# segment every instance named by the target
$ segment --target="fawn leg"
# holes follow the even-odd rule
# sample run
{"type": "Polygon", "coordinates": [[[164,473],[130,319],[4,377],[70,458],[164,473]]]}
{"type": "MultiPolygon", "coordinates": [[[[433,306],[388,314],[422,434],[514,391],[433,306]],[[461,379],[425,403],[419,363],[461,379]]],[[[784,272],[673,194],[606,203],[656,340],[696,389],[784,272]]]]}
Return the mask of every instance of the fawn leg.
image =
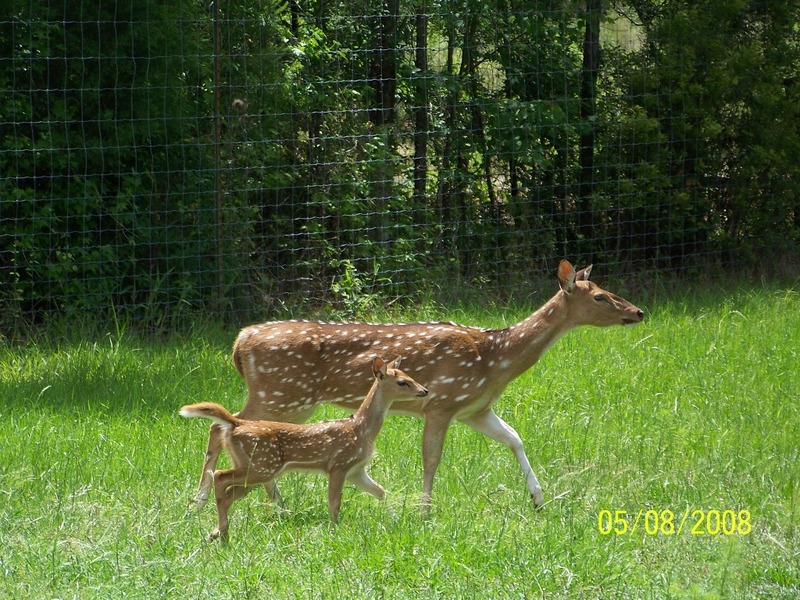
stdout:
{"type": "Polygon", "coordinates": [[[216,464],[222,448],[222,430],[218,425],[214,424],[210,428],[207,448],[198,489],[194,498],[190,503],[190,507],[194,507],[201,510],[207,502],[210,494],[213,481],[216,464]]]}
{"type": "MultiPolygon", "coordinates": [[[[218,527],[209,535],[210,539],[222,538],[226,542],[228,538],[228,512],[233,502],[242,497],[254,489],[253,485],[248,485],[250,478],[248,472],[235,469],[218,471],[214,474],[214,485],[218,516],[218,527]]],[[[260,482],[250,482],[255,485],[260,482]]]]}
{"type": "Polygon", "coordinates": [[[360,470],[349,474],[346,480],[373,496],[379,500],[384,500],[385,496],[385,491],[383,487],[372,479],[366,472],[365,470],[360,470]]]}

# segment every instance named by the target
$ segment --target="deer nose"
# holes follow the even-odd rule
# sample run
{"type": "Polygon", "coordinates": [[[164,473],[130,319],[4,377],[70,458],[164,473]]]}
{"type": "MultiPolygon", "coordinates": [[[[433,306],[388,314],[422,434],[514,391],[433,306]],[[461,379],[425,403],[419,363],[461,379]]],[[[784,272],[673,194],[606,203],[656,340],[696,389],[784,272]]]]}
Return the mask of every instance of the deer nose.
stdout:
{"type": "Polygon", "coordinates": [[[639,320],[643,320],[644,316],[644,314],[642,310],[637,310],[636,315],[637,316],[639,320]]]}
{"type": "Polygon", "coordinates": [[[420,396],[420,397],[425,396],[428,394],[428,389],[423,387],[418,393],[417,395],[420,396]]]}

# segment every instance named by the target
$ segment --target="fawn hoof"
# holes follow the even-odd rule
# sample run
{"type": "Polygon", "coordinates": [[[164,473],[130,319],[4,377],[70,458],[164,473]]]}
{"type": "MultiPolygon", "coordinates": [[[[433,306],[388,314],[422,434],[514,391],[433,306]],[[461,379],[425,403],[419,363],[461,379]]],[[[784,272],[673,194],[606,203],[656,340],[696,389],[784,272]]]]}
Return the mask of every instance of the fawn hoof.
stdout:
{"type": "Polygon", "coordinates": [[[227,530],[221,531],[218,529],[216,529],[209,534],[208,539],[211,543],[215,540],[220,539],[224,543],[228,543],[228,534],[227,530]]]}
{"type": "Polygon", "coordinates": [[[538,489],[530,493],[533,501],[534,505],[537,509],[542,507],[544,503],[543,496],[541,489],[538,489]]]}

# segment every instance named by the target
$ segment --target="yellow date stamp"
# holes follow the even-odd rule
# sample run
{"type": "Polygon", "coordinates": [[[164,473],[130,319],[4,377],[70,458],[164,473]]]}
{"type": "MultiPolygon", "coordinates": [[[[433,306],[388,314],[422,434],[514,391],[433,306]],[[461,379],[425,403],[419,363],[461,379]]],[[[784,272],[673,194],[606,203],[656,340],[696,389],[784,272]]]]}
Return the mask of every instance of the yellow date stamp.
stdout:
{"type": "Polygon", "coordinates": [[[603,509],[598,512],[597,523],[601,535],[633,536],[637,531],[649,535],[679,535],[685,531],[691,535],[702,536],[734,535],[745,536],[752,532],[751,514],[749,510],[741,510],[693,509],[688,507],[681,513],[676,513],[669,509],[640,509],[635,512],[624,510],[615,510],[603,509]]]}

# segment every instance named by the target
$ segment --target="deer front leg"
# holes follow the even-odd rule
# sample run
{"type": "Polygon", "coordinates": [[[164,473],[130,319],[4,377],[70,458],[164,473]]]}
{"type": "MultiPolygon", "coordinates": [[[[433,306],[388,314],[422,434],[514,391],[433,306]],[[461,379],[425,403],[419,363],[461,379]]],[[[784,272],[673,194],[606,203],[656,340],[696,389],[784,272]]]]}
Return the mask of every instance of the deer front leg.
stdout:
{"type": "Polygon", "coordinates": [[[203,508],[207,502],[210,495],[217,461],[221,451],[223,442],[221,428],[215,424],[210,428],[206,454],[197,493],[194,498],[190,503],[190,507],[193,507],[199,510],[203,508]]]}
{"type": "MultiPolygon", "coordinates": [[[[383,502],[386,494],[384,488],[370,477],[365,470],[361,470],[351,473],[347,478],[347,480],[359,488],[383,502]]],[[[385,505],[392,519],[396,519],[396,515],[392,507],[387,504],[385,505]]]]}
{"type": "Polygon", "coordinates": [[[373,496],[379,500],[384,500],[385,496],[385,491],[383,487],[372,479],[364,470],[359,470],[348,475],[347,480],[354,485],[373,496]]]}
{"type": "Polygon", "coordinates": [[[339,471],[332,471],[329,476],[328,497],[329,513],[334,524],[338,523],[338,516],[341,503],[343,487],[346,473],[339,471]]]}
{"type": "Polygon", "coordinates": [[[441,459],[446,435],[451,419],[448,415],[436,413],[426,413],[423,434],[423,446],[422,450],[423,460],[423,485],[422,504],[425,509],[429,510],[431,501],[434,478],[441,459]]]}
{"type": "Polygon", "coordinates": [[[483,412],[461,419],[468,426],[494,440],[508,447],[514,454],[526,480],[527,486],[536,507],[543,505],[543,494],[538,480],[534,473],[527,457],[520,437],[514,429],[489,409],[483,412]]]}

